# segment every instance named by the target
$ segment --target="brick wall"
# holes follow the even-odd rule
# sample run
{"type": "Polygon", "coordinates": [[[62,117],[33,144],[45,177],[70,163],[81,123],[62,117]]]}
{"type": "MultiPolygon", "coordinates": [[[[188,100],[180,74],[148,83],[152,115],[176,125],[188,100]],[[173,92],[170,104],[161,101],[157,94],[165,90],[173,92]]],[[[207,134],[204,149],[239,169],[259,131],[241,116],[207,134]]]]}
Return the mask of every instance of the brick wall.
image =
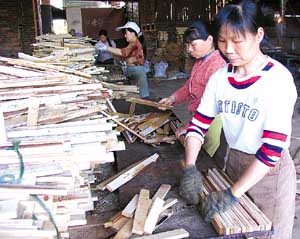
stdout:
{"type": "Polygon", "coordinates": [[[12,57],[16,56],[18,52],[23,52],[29,54],[31,54],[32,49],[30,45],[35,41],[35,34],[33,13],[32,6],[32,0],[8,0],[4,1],[0,1],[0,55],[12,57]]]}

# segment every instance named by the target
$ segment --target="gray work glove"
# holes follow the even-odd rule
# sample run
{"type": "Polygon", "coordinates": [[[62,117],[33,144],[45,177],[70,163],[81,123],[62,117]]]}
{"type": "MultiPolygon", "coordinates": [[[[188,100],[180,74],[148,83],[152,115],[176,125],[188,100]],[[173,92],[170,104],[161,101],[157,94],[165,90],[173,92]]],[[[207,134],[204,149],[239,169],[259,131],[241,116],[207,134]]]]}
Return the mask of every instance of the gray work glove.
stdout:
{"type": "Polygon", "coordinates": [[[184,199],[187,203],[192,204],[198,204],[200,200],[200,194],[202,191],[202,181],[201,174],[197,169],[195,165],[191,166],[189,166],[184,169],[183,176],[182,176],[179,188],[179,193],[184,199]]]}
{"type": "Polygon", "coordinates": [[[238,198],[235,197],[232,193],[230,188],[229,188],[224,191],[219,191],[210,193],[204,200],[201,204],[201,213],[204,218],[205,222],[211,222],[215,214],[218,213],[226,211],[238,203],[238,198]]]}

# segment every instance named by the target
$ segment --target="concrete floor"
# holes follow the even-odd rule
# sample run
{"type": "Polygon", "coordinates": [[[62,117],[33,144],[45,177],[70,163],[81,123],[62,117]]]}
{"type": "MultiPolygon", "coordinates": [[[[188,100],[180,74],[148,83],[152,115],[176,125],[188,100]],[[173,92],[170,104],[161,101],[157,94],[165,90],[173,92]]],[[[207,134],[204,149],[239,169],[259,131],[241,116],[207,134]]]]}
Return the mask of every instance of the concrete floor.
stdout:
{"type": "MultiPolygon", "coordinates": [[[[163,98],[168,96],[183,85],[186,79],[166,80],[168,79],[155,79],[150,79],[151,83],[151,95],[154,99],[163,98]]],[[[293,127],[291,143],[290,150],[291,156],[294,157],[296,153],[300,146],[300,99],[299,96],[297,101],[293,118],[293,127]]],[[[188,122],[191,116],[187,110],[187,103],[185,102],[174,107],[173,111],[179,119],[183,122],[188,122]]],[[[293,239],[299,238],[300,232],[300,195],[297,195],[296,200],[296,210],[294,224],[293,235],[293,239]]],[[[295,164],[297,172],[297,177],[300,178],[300,160],[296,160],[295,164]]],[[[298,88],[298,94],[300,94],[299,79],[295,82],[298,88]]],[[[298,189],[300,190],[300,185],[298,185],[298,189]]]]}

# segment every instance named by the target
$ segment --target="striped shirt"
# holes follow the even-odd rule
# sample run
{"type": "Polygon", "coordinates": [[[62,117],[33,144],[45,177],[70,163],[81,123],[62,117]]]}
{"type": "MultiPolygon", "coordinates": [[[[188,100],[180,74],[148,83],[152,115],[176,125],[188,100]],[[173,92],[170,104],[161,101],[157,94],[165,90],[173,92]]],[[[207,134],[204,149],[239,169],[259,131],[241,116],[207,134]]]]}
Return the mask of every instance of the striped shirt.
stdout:
{"type": "Polygon", "coordinates": [[[193,136],[198,138],[203,142],[206,133],[212,121],[218,112],[221,116],[225,136],[230,148],[236,149],[249,154],[255,154],[257,159],[270,167],[274,167],[281,156],[282,150],[288,148],[290,143],[291,127],[291,121],[295,102],[297,98],[297,93],[293,78],[289,71],[279,62],[269,57],[265,65],[250,75],[236,82],[234,76],[234,70],[231,63],[219,70],[210,78],[200,104],[195,115],[191,121],[188,128],[187,137],[193,136]]]}

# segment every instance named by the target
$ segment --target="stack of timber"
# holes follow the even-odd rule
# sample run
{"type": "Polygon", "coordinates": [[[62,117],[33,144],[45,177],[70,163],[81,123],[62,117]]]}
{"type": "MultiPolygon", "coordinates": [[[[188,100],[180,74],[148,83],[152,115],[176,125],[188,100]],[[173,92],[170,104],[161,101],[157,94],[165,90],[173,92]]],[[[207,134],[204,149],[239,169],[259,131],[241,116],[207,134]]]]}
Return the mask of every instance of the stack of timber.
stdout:
{"type": "Polygon", "coordinates": [[[112,90],[103,87],[102,83],[95,83],[86,75],[79,75],[83,72],[65,72],[47,64],[39,64],[26,61],[6,58],[1,58],[0,62],[6,62],[0,66],[0,193],[0,238],[57,238],[58,232],[61,238],[68,238],[68,227],[86,224],[86,211],[94,210],[94,202],[98,198],[92,196],[90,186],[95,180],[93,170],[97,164],[109,163],[114,161],[113,151],[124,150],[126,145],[117,139],[118,132],[112,129],[117,125],[110,118],[100,114],[109,108],[112,90]]]}
{"type": "Polygon", "coordinates": [[[115,121],[119,126],[117,129],[123,134],[128,143],[132,143],[136,141],[136,139],[140,139],[142,142],[153,145],[158,145],[165,142],[172,144],[175,142],[176,138],[174,131],[171,130],[171,124],[176,119],[171,110],[173,108],[156,102],[142,99],[131,98],[126,100],[131,103],[130,108],[128,114],[120,114],[116,112],[114,114],[119,116],[120,119],[115,121]],[[154,107],[162,111],[160,112],[153,112],[144,114],[136,115],[134,113],[136,104],[140,104],[154,107]]]}
{"type": "Polygon", "coordinates": [[[134,238],[161,238],[159,239],[168,238],[185,238],[189,236],[189,233],[183,229],[179,229],[171,231],[161,233],[157,234],[152,233],[166,220],[174,214],[170,208],[176,203],[177,203],[177,199],[171,199],[164,200],[170,189],[171,185],[166,184],[162,184],[161,186],[151,199],[150,196],[150,191],[146,189],[141,189],[139,194],[136,194],[129,202],[123,210],[112,217],[109,221],[104,224],[105,227],[109,227],[116,231],[116,235],[112,239],[125,239],[130,238],[134,235],[134,238]],[[140,237],[135,236],[140,235],[140,237]]]}
{"type": "MultiPolygon", "coordinates": [[[[219,235],[225,235],[238,234],[261,231],[270,231],[272,228],[272,223],[263,213],[251,200],[247,195],[243,195],[239,200],[239,203],[229,210],[225,212],[217,214],[213,219],[212,223],[215,229],[219,235]]],[[[207,176],[204,177],[204,188],[203,192],[202,197],[204,197],[213,191],[221,191],[229,188],[232,184],[231,180],[222,172],[214,168],[209,170],[207,176]]]]}
{"type": "Polygon", "coordinates": [[[32,44],[34,48],[33,52],[33,56],[37,58],[53,61],[58,61],[65,62],[63,61],[86,62],[94,62],[95,47],[91,43],[92,39],[87,37],[73,37],[68,34],[60,34],[58,35],[41,35],[36,37],[37,42],[32,44]]]}
{"type": "Polygon", "coordinates": [[[87,37],[73,37],[67,34],[62,34],[60,35],[41,35],[36,38],[37,42],[33,44],[34,47],[33,56],[27,55],[23,53],[18,53],[18,58],[38,63],[45,63],[54,65],[63,66],[67,67],[73,70],[81,71],[92,76],[100,81],[104,81],[112,83],[124,82],[127,79],[120,65],[105,65],[99,66],[94,64],[96,54],[95,47],[90,43],[95,41],[87,37]]]}
{"type": "MultiPolygon", "coordinates": [[[[105,98],[114,98],[121,99],[135,96],[138,94],[138,90],[137,86],[127,85],[122,85],[107,83],[103,83],[99,80],[93,78],[91,74],[64,66],[52,65],[51,63],[37,62],[29,60],[14,59],[2,57],[0,57],[0,72],[1,88],[6,88],[11,89],[15,87],[28,87],[26,88],[35,87],[63,85],[73,85],[92,84],[92,83],[101,85],[101,90],[102,94],[106,93],[105,98]]],[[[33,95],[42,94],[39,92],[34,92],[33,95]]],[[[99,90],[99,87],[95,87],[94,91],[99,90]]],[[[97,95],[95,95],[93,99],[97,99],[97,95]]],[[[86,91],[84,85],[82,90],[86,91]]],[[[48,89],[54,92],[55,89],[48,89]]],[[[22,96],[19,96],[20,99],[22,96]]]]}

